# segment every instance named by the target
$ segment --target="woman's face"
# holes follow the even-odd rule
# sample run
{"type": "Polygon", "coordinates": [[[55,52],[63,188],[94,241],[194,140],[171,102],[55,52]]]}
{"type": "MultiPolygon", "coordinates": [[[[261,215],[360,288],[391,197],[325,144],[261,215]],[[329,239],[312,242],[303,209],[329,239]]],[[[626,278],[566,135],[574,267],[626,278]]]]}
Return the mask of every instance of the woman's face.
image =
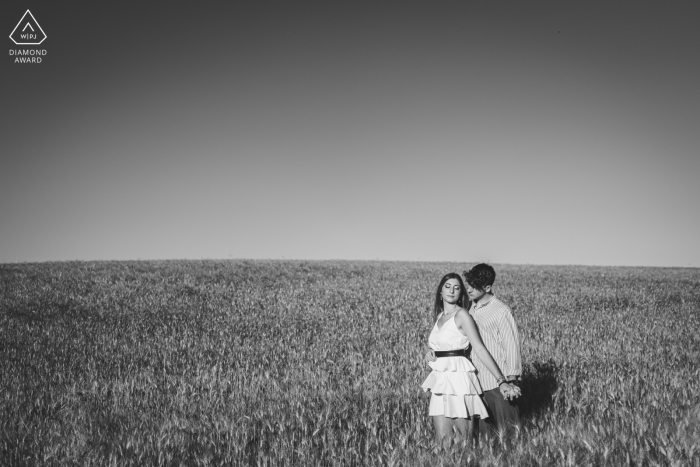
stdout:
{"type": "Polygon", "coordinates": [[[458,279],[452,278],[447,280],[442,288],[441,293],[443,300],[449,304],[453,304],[457,303],[463,292],[459,283],[458,279]]]}

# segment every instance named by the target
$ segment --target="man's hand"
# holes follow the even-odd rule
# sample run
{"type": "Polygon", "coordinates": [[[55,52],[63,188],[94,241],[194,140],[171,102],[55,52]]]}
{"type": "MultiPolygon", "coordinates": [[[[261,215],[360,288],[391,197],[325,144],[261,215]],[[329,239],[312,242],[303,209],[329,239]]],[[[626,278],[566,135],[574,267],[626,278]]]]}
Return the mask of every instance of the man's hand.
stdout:
{"type": "Polygon", "coordinates": [[[437,358],[433,350],[428,350],[430,351],[426,352],[425,357],[426,362],[433,362],[437,360],[437,358]]]}

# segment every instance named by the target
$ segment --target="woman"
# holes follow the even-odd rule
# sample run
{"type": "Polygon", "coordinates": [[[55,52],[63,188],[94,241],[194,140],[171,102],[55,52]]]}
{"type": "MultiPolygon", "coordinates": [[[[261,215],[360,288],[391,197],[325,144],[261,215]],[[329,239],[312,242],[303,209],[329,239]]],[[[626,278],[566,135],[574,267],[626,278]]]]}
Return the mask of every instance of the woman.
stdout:
{"type": "Polygon", "coordinates": [[[482,342],[476,324],[465,308],[468,304],[465,285],[457,273],[449,273],[441,279],[436,293],[434,309],[436,322],[429,336],[429,345],[432,350],[426,354],[426,359],[433,370],[422,385],[423,390],[432,392],[429,409],[436,432],[436,438],[438,442],[455,427],[463,436],[467,436],[467,419],[474,421],[472,417],[477,416],[483,418],[488,417],[488,412],[481,398],[482,391],[473,366],[467,357],[470,345],[489,371],[497,378],[501,392],[505,398],[518,397],[521,391],[518,387],[507,382],[503,374],[482,342]]]}

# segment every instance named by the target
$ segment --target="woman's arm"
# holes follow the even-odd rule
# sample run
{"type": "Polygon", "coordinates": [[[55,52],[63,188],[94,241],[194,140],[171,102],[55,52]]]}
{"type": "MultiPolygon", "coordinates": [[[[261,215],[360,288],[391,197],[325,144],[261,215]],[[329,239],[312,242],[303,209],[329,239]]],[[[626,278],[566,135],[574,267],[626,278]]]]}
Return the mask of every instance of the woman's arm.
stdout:
{"type": "MultiPolygon", "coordinates": [[[[474,320],[470,314],[464,309],[460,309],[455,316],[455,322],[462,333],[466,335],[474,351],[481,361],[497,380],[506,379],[502,372],[488,350],[483,343],[474,320]]],[[[512,394],[516,397],[520,395],[520,389],[515,385],[508,383],[500,383],[499,389],[505,398],[509,398],[512,394]]]]}
{"type": "Polygon", "coordinates": [[[433,350],[427,342],[424,347],[424,360],[429,363],[432,362],[436,361],[437,359],[433,350]]]}

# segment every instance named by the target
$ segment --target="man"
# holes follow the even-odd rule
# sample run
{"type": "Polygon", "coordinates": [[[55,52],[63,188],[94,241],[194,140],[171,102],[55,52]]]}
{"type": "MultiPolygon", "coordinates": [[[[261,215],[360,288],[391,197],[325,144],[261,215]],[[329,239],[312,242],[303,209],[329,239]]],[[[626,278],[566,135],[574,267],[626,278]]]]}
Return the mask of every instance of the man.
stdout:
{"type": "MultiPolygon", "coordinates": [[[[463,276],[467,285],[467,293],[472,302],[469,312],[475,321],[484,344],[510,383],[518,384],[522,373],[522,366],[519,333],[510,308],[493,295],[492,288],[496,276],[494,268],[487,264],[481,263],[464,272],[463,276]]],[[[473,363],[477,370],[485,401],[491,415],[486,421],[494,428],[500,431],[520,424],[520,412],[516,398],[505,398],[499,390],[497,380],[487,369],[477,356],[473,354],[473,363]]]]}

